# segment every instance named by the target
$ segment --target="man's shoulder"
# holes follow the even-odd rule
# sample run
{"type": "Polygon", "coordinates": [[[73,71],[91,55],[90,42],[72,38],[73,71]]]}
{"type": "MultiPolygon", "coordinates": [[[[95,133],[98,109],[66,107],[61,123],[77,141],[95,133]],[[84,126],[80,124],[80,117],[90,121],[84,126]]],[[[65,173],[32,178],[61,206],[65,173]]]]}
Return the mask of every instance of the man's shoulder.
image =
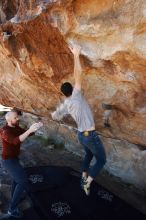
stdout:
{"type": "Polygon", "coordinates": [[[0,135],[3,135],[9,132],[8,126],[6,125],[4,125],[4,126],[0,128],[0,135]]]}
{"type": "Polygon", "coordinates": [[[10,128],[6,125],[4,125],[4,126],[0,128],[0,130],[4,131],[10,128]]]}
{"type": "MultiPolygon", "coordinates": [[[[11,127],[6,124],[7,125],[5,125],[1,128],[0,128],[3,132],[4,131],[8,132],[14,130],[14,127],[11,127]]],[[[21,127],[20,126],[16,126],[15,129],[21,129],[21,127]]]]}
{"type": "Polygon", "coordinates": [[[81,93],[82,91],[82,89],[80,89],[75,86],[74,85],[73,92],[76,92],[81,93]]]}
{"type": "Polygon", "coordinates": [[[3,131],[3,128],[0,128],[0,135],[3,131]]]}
{"type": "Polygon", "coordinates": [[[82,95],[82,90],[78,89],[75,87],[74,88],[72,94],[71,98],[72,97],[81,97],[82,95]]]}

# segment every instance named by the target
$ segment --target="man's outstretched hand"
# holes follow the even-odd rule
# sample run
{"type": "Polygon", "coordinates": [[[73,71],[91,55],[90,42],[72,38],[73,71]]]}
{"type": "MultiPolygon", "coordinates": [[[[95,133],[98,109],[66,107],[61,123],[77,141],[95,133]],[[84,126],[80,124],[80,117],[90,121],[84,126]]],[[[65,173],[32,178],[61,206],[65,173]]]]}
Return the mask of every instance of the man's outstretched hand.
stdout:
{"type": "Polygon", "coordinates": [[[74,55],[74,56],[78,56],[79,55],[81,50],[81,46],[79,45],[72,45],[74,46],[70,45],[69,47],[71,51],[74,55]]]}
{"type": "Polygon", "coordinates": [[[43,123],[41,122],[37,122],[39,123],[35,123],[31,125],[29,129],[30,133],[37,131],[37,130],[43,126],[43,123]]]}

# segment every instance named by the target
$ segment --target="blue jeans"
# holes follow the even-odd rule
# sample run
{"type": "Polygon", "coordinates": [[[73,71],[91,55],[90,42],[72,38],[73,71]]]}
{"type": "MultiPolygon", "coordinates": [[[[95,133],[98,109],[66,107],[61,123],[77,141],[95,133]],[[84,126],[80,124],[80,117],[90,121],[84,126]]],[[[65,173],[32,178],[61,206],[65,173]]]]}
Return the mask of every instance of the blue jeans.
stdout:
{"type": "Polygon", "coordinates": [[[82,166],[82,172],[88,172],[88,175],[95,179],[95,178],[99,173],[101,169],[102,169],[106,162],[106,156],[105,152],[104,147],[96,132],[97,131],[90,131],[88,136],[86,136],[85,137],[84,132],[78,132],[78,138],[80,142],[83,146],[85,151],[85,155],[82,166]],[[90,163],[94,155],[96,161],[94,165],[89,170],[90,163]]]}
{"type": "Polygon", "coordinates": [[[24,190],[27,191],[29,190],[28,182],[26,173],[25,172],[23,168],[20,164],[18,159],[4,159],[6,160],[2,160],[2,164],[5,169],[7,170],[11,177],[12,177],[13,181],[11,192],[12,199],[11,200],[10,209],[13,210],[16,208],[21,198],[21,196],[24,190]]]}

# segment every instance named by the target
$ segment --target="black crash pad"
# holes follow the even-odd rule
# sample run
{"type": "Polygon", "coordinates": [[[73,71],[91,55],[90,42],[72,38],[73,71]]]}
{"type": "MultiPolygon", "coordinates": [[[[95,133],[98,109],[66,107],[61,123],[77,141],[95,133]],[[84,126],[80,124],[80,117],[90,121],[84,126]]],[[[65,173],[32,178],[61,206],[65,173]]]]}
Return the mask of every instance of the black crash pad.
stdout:
{"type": "Polygon", "coordinates": [[[92,184],[90,196],[86,196],[80,187],[80,178],[81,174],[72,169],[68,167],[57,167],[50,166],[46,167],[41,167],[27,168],[27,172],[29,177],[33,177],[33,173],[37,177],[35,183],[31,180],[30,182],[31,190],[30,195],[34,205],[35,210],[42,220],[99,220],[128,220],[130,219],[145,220],[146,218],[144,215],[104,188],[96,183],[95,182],[92,184]],[[40,174],[40,180],[38,179],[40,174]]]}
{"type": "Polygon", "coordinates": [[[25,169],[29,180],[30,186],[30,191],[33,192],[41,191],[50,188],[59,187],[63,186],[67,181],[68,183],[69,176],[72,169],[68,167],[49,166],[41,166],[39,167],[29,167],[25,169]]]}

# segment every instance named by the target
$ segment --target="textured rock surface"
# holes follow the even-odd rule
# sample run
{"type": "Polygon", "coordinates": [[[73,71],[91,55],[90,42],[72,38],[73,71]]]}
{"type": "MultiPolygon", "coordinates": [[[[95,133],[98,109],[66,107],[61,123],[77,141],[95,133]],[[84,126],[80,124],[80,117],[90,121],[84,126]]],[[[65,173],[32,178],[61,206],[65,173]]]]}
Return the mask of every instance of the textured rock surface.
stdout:
{"type": "MultiPolygon", "coordinates": [[[[84,72],[84,80],[83,85],[84,93],[88,100],[92,108],[95,118],[97,130],[104,136],[122,140],[118,146],[117,157],[120,165],[115,164],[109,167],[110,171],[127,180],[128,176],[123,176],[121,167],[130,163],[133,165],[127,165],[127,169],[133,169],[135,173],[137,163],[139,167],[135,174],[131,173],[128,180],[131,182],[131,178],[136,179],[143,185],[143,177],[146,164],[146,156],[145,152],[146,142],[146,90],[145,86],[146,80],[146,0],[140,0],[67,0],[29,0],[31,1],[15,0],[11,1],[3,0],[0,4],[0,19],[1,23],[0,30],[0,84],[1,88],[0,93],[0,104],[7,106],[14,106],[29,112],[50,118],[50,113],[61,100],[59,89],[60,85],[63,81],[69,80],[73,83],[73,58],[69,48],[69,44],[79,44],[82,48],[80,56],[84,72]],[[111,110],[104,110],[102,103],[111,105],[111,110]],[[104,121],[108,116],[110,127],[104,127],[104,121]],[[131,148],[126,140],[138,146],[131,148]],[[134,162],[134,157],[138,158],[134,162]]],[[[108,147],[110,157],[114,163],[116,160],[114,156],[110,154],[110,147],[108,147]]],[[[108,139],[105,139],[105,146],[108,139]]]]}
{"type": "Polygon", "coordinates": [[[134,143],[145,146],[146,138],[145,130],[146,122],[145,118],[146,108],[146,96],[145,87],[146,67],[145,63],[146,55],[146,2],[143,0],[117,0],[119,1],[108,0],[96,1],[98,0],[54,1],[32,1],[1,1],[1,24],[0,67],[1,86],[0,99],[0,103],[9,106],[16,106],[21,109],[42,115],[47,115],[59,101],[59,88],[62,81],[67,80],[72,80],[73,62],[72,55],[68,47],[69,43],[78,43],[82,46],[81,57],[84,70],[84,82],[85,94],[91,104],[95,117],[97,128],[105,134],[128,140],[134,143]],[[103,122],[104,111],[102,107],[102,103],[106,103],[112,105],[113,109],[110,116],[111,129],[104,129],[103,122]],[[12,35],[6,40],[2,33],[7,31],[12,35]]]}

